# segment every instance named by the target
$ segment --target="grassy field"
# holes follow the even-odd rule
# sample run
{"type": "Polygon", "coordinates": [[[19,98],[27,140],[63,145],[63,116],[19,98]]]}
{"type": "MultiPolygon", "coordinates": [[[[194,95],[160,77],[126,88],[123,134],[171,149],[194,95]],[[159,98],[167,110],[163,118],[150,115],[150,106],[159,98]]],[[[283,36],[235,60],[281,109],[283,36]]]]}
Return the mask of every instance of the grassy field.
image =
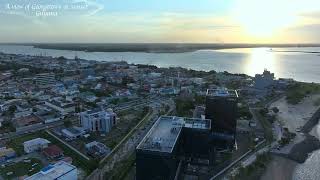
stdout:
{"type": "Polygon", "coordinates": [[[267,120],[265,116],[262,115],[259,111],[260,110],[253,110],[254,115],[255,114],[257,118],[260,122],[263,128],[265,133],[265,137],[268,142],[272,142],[273,140],[272,124],[267,120]]]}
{"type": "Polygon", "coordinates": [[[98,164],[97,162],[93,161],[89,161],[85,159],[72,150],[68,147],[44,131],[40,131],[35,133],[19,137],[14,139],[8,143],[8,146],[14,149],[18,155],[20,155],[24,153],[23,147],[22,143],[25,141],[40,137],[48,140],[53,144],[57,145],[58,146],[64,151],[64,155],[67,156],[71,157],[73,160],[73,164],[78,167],[82,169],[88,174],[92,172],[93,170],[97,168],[98,164]]]}
{"type": "Polygon", "coordinates": [[[34,134],[30,134],[26,135],[16,138],[13,139],[8,142],[8,146],[12,148],[16,151],[17,155],[20,155],[24,154],[23,142],[33,139],[40,137],[41,137],[41,133],[32,133],[34,134]]]}
{"type": "Polygon", "coordinates": [[[286,95],[286,99],[288,103],[293,104],[297,104],[304,98],[309,95],[317,93],[320,93],[320,86],[319,84],[311,83],[298,83],[288,88],[286,95]]]}
{"type": "Polygon", "coordinates": [[[129,172],[133,166],[135,162],[135,154],[134,152],[125,160],[121,161],[117,163],[117,164],[113,170],[105,175],[107,178],[108,176],[108,180],[122,180],[126,178],[126,176],[129,172]]]}
{"type": "Polygon", "coordinates": [[[40,160],[34,158],[29,160],[31,160],[31,162],[27,162],[21,161],[17,163],[5,166],[6,167],[0,167],[0,172],[3,178],[6,179],[13,179],[13,178],[25,175],[31,175],[35,173],[40,171],[43,166],[40,160]],[[13,172],[13,174],[11,175],[7,175],[8,172],[13,172]],[[35,163],[37,165],[34,165],[35,163]],[[33,164],[34,166],[32,167],[33,164]]]}
{"type": "Polygon", "coordinates": [[[244,168],[245,167],[241,167],[239,170],[238,174],[234,177],[230,177],[230,179],[235,180],[251,180],[260,179],[261,176],[265,170],[268,164],[271,160],[271,158],[270,154],[266,153],[258,155],[256,161],[250,165],[244,168]]]}
{"type": "Polygon", "coordinates": [[[124,137],[129,133],[131,129],[137,125],[143,118],[146,114],[147,114],[148,110],[147,108],[143,108],[135,111],[131,111],[119,113],[118,116],[120,119],[120,120],[116,125],[106,136],[104,143],[105,144],[109,147],[113,149],[123,138],[124,137]]]}

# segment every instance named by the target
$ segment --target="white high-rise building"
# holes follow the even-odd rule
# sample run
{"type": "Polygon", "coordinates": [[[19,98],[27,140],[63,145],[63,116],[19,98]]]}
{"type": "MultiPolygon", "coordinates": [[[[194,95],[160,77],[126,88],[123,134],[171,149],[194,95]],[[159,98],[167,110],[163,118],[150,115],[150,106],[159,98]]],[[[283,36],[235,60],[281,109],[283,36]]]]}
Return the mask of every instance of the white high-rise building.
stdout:
{"type": "Polygon", "coordinates": [[[105,133],[108,133],[111,129],[116,123],[116,114],[110,110],[111,111],[106,111],[98,109],[94,109],[96,110],[91,110],[80,113],[80,123],[82,127],[86,130],[93,131],[93,132],[97,131],[105,133]]]}

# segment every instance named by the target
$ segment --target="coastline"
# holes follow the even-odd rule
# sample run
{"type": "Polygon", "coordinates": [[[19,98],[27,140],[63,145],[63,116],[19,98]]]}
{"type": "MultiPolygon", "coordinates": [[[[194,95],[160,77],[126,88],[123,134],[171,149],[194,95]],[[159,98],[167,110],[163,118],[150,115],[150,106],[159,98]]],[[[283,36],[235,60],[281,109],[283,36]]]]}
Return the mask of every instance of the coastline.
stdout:
{"type": "Polygon", "coordinates": [[[133,52],[156,53],[181,53],[192,52],[200,50],[217,50],[226,49],[249,48],[260,48],[264,47],[273,48],[311,47],[320,47],[320,44],[259,44],[209,44],[187,43],[23,43],[19,44],[13,44],[16,45],[30,45],[36,48],[42,49],[65,50],[77,51],[94,52],[133,52]]]}
{"type": "Polygon", "coordinates": [[[304,133],[306,138],[301,142],[297,144],[294,145],[289,154],[288,157],[293,160],[300,163],[304,163],[309,156],[310,152],[311,154],[312,152],[320,149],[320,142],[318,138],[314,136],[309,134],[315,126],[319,123],[320,117],[320,108],[318,108],[318,109],[304,126],[303,126],[301,131],[304,133]]]}
{"type": "MultiPolygon", "coordinates": [[[[271,58],[271,54],[268,48],[260,49],[254,49],[250,50],[243,48],[234,51],[230,49],[222,50],[201,50],[193,52],[183,53],[154,53],[132,52],[97,52],[75,51],[63,50],[43,49],[35,48],[31,45],[26,44],[18,46],[12,45],[0,45],[0,51],[4,53],[37,56],[41,56],[58,57],[62,56],[69,59],[73,59],[76,58],[97,61],[113,62],[118,61],[125,61],[131,64],[145,64],[154,65],[161,68],[178,67],[200,71],[204,71],[208,72],[214,70],[221,72],[225,71],[236,74],[237,73],[253,76],[260,73],[264,70],[261,66],[255,67],[255,64],[259,62],[263,58],[271,58]]],[[[313,82],[320,83],[319,77],[320,73],[317,68],[320,64],[315,55],[311,56],[304,53],[298,54],[292,54],[292,56],[284,56],[275,52],[272,56],[272,61],[277,62],[277,67],[271,63],[266,68],[274,72],[277,78],[289,78],[301,82],[313,82]],[[302,66],[303,64],[307,64],[303,71],[299,70],[286,70],[289,66],[297,65],[302,66]],[[300,60],[304,58],[304,62],[300,60]],[[279,68],[284,70],[280,71],[279,68]]]]}
{"type": "MultiPolygon", "coordinates": [[[[294,106],[288,105],[289,109],[287,110],[292,117],[287,115],[287,121],[284,121],[286,126],[291,132],[295,132],[296,128],[300,127],[301,123],[305,122],[301,127],[301,132],[297,132],[297,134],[300,138],[296,137],[296,140],[284,147],[284,151],[278,153],[276,152],[272,152],[273,157],[274,157],[267,167],[266,171],[260,179],[263,180],[271,179],[280,180],[290,180],[294,179],[298,168],[304,165],[312,153],[320,149],[320,142],[318,138],[315,134],[314,129],[318,125],[320,117],[320,107],[317,107],[313,112],[311,116],[305,121],[303,121],[303,117],[310,113],[306,113],[303,115],[296,117],[292,114],[298,114],[300,115],[300,111],[306,108],[310,109],[310,102],[306,103],[311,99],[305,100],[301,103],[294,106]],[[300,122],[297,120],[301,119],[300,122]]],[[[278,102],[278,105],[284,102],[278,102]]],[[[283,115],[284,111],[280,114],[283,115]]]]}

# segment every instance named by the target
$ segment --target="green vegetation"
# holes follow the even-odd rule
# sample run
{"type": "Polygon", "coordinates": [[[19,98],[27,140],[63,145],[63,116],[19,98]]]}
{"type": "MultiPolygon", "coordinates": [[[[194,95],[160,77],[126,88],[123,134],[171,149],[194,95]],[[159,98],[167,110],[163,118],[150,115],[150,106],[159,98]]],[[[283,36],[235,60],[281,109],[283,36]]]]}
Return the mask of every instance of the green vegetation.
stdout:
{"type": "Polygon", "coordinates": [[[92,171],[98,167],[98,163],[96,161],[92,160],[89,161],[85,159],[81,156],[79,155],[71,149],[53,137],[47,133],[42,131],[40,137],[44,138],[48,140],[53,144],[55,144],[61,148],[64,152],[64,155],[67,156],[71,157],[73,160],[73,164],[78,167],[79,167],[84,170],[87,174],[91,173],[92,171]]]}
{"type": "Polygon", "coordinates": [[[4,179],[14,179],[15,177],[19,177],[25,175],[31,175],[35,173],[40,171],[43,166],[40,160],[32,158],[31,161],[32,162],[24,162],[23,160],[17,163],[15,163],[8,165],[0,167],[0,173],[4,179]],[[6,174],[10,172],[12,172],[11,176],[6,174]],[[35,166],[32,166],[33,165],[35,166]]]}
{"type": "Polygon", "coordinates": [[[233,177],[231,177],[231,179],[238,180],[251,180],[260,179],[260,177],[266,168],[268,164],[271,160],[271,158],[270,154],[266,153],[258,155],[257,154],[257,158],[255,162],[248,166],[239,168],[239,171],[237,175],[233,177]]]}
{"type": "Polygon", "coordinates": [[[40,135],[42,134],[39,133],[35,133],[26,135],[16,138],[12,139],[7,143],[9,147],[13,148],[17,154],[18,156],[19,154],[19,156],[24,154],[23,142],[36,138],[41,137],[40,135]]]}
{"type": "Polygon", "coordinates": [[[317,93],[320,93],[320,86],[319,84],[311,83],[296,83],[296,84],[289,87],[286,93],[286,99],[288,103],[293,104],[298,104],[304,98],[309,95],[317,93]]]}
{"type": "Polygon", "coordinates": [[[265,108],[259,110],[253,110],[253,112],[256,116],[257,118],[260,122],[263,128],[265,133],[265,137],[268,142],[271,143],[273,140],[272,126],[271,122],[267,119],[266,115],[268,112],[269,111],[265,108]]]}
{"type": "Polygon", "coordinates": [[[121,180],[125,179],[125,178],[133,166],[135,162],[135,153],[132,153],[129,157],[122,161],[118,162],[111,172],[105,174],[106,179],[109,180],[121,180]]]}
{"type": "Polygon", "coordinates": [[[273,107],[272,110],[274,113],[278,113],[279,111],[280,110],[276,107],[273,107]]]}
{"type": "Polygon", "coordinates": [[[177,98],[176,100],[175,98],[176,109],[177,115],[180,116],[185,116],[187,117],[191,115],[192,114],[191,111],[192,110],[195,108],[193,100],[189,99],[185,99],[177,98]]]}
{"type": "Polygon", "coordinates": [[[16,110],[17,109],[15,105],[11,105],[8,109],[8,110],[3,112],[2,115],[5,116],[9,116],[13,117],[14,114],[16,110]]]}
{"type": "Polygon", "coordinates": [[[280,145],[283,146],[289,144],[291,140],[295,138],[296,134],[291,132],[289,132],[288,128],[284,128],[283,136],[279,142],[280,145]]]}
{"type": "Polygon", "coordinates": [[[133,111],[132,110],[124,111],[118,114],[118,116],[120,119],[119,123],[118,121],[114,128],[112,128],[110,132],[107,135],[103,142],[108,146],[108,147],[113,148],[133,129],[146,115],[147,114],[149,109],[147,107],[143,107],[145,108],[139,110],[133,111]]]}
{"type": "Polygon", "coordinates": [[[14,62],[2,62],[2,64],[0,64],[0,71],[13,70],[15,75],[17,75],[17,71],[22,68],[27,68],[31,71],[28,71],[32,74],[30,75],[35,74],[50,72],[48,70],[40,68],[33,67],[28,65],[24,65],[18,64],[14,62]]]}
{"type": "Polygon", "coordinates": [[[115,98],[110,101],[110,103],[116,105],[122,103],[129,102],[129,98],[125,97],[123,98],[115,98]]]}
{"type": "Polygon", "coordinates": [[[23,146],[23,142],[36,138],[40,138],[38,137],[44,138],[48,140],[53,144],[57,145],[58,146],[64,151],[64,155],[67,156],[71,157],[73,160],[73,164],[78,167],[79,167],[84,170],[88,174],[98,167],[98,163],[95,161],[91,160],[89,161],[85,159],[76,153],[68,147],[50,135],[44,131],[40,131],[35,133],[19,137],[14,139],[9,142],[8,141],[8,146],[14,149],[18,155],[22,155],[24,152],[23,146]]]}
{"type": "Polygon", "coordinates": [[[1,133],[15,132],[16,130],[12,122],[7,120],[6,120],[2,122],[2,126],[0,128],[0,133],[3,134],[1,133]]]}
{"type": "Polygon", "coordinates": [[[238,111],[237,118],[241,118],[249,120],[252,119],[252,115],[249,109],[249,106],[247,105],[242,105],[238,107],[238,111]]]}
{"type": "Polygon", "coordinates": [[[64,122],[64,126],[67,127],[71,127],[72,125],[72,121],[69,119],[65,119],[64,122]]]}
{"type": "Polygon", "coordinates": [[[194,100],[196,104],[205,104],[205,96],[195,95],[194,100]]]}

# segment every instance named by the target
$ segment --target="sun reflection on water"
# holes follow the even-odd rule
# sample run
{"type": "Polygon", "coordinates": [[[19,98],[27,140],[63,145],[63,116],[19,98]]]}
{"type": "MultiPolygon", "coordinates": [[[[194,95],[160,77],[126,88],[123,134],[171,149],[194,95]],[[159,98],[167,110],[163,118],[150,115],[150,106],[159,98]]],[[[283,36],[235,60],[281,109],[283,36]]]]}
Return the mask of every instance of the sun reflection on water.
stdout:
{"type": "Polygon", "coordinates": [[[246,65],[245,71],[246,69],[246,74],[253,76],[256,74],[260,74],[265,70],[263,69],[267,69],[272,72],[277,72],[277,69],[275,59],[276,59],[274,53],[268,48],[253,48],[249,54],[247,59],[246,62],[247,60],[245,67],[246,65]]]}

